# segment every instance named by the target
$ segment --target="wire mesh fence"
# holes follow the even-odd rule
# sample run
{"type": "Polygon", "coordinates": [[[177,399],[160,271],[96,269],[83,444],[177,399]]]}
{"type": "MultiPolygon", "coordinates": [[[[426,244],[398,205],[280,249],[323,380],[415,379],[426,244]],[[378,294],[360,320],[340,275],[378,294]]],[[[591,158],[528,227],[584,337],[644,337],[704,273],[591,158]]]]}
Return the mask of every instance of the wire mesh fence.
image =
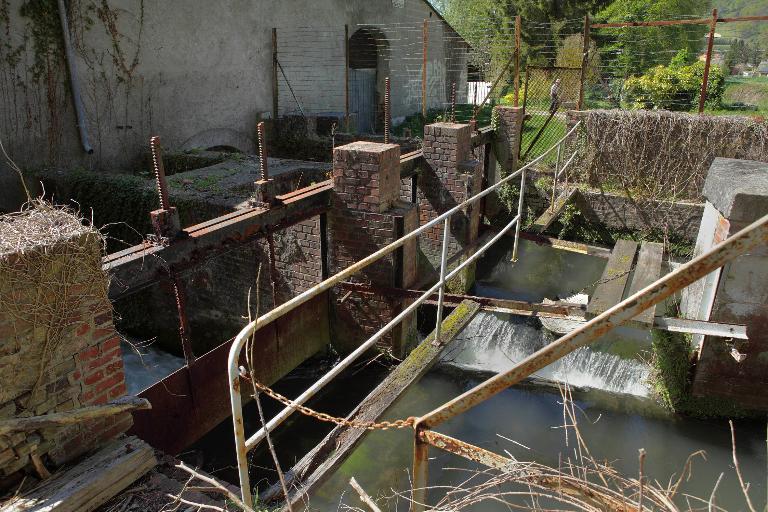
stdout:
{"type": "MultiPolygon", "coordinates": [[[[565,67],[542,67],[529,65],[526,70],[522,92],[524,113],[524,120],[521,138],[520,156],[523,161],[529,160],[539,156],[566,134],[566,111],[578,107],[582,69],[565,67]]],[[[544,159],[551,162],[556,156],[552,155],[544,159]]]]}
{"type": "Polygon", "coordinates": [[[276,29],[275,63],[276,115],[327,118],[326,124],[336,123],[337,129],[363,135],[382,135],[385,122],[385,80],[389,78],[391,94],[390,109],[392,133],[397,136],[422,136],[424,124],[441,120],[476,121],[479,127],[490,124],[493,104],[524,104],[526,118],[520,153],[530,160],[564,133],[564,112],[569,109],[653,109],[692,111],[698,110],[708,54],[712,63],[706,90],[707,108],[718,109],[726,86],[726,75],[720,64],[727,45],[713,40],[713,52],[707,51],[714,18],[705,13],[659,21],[622,24],[592,23],[582,18],[545,22],[507,18],[448,23],[442,17],[426,16],[422,9],[407,7],[397,16],[380,23],[320,28],[298,27],[276,29]],[[552,116],[552,88],[557,84],[557,110],[552,116]]]}
{"type": "MultiPolygon", "coordinates": [[[[585,104],[587,108],[660,109],[682,111],[692,111],[697,110],[704,73],[709,33],[709,26],[705,24],[678,24],[680,25],[648,26],[599,27],[591,30],[591,50],[586,69],[585,84],[585,104]]],[[[722,75],[719,69],[713,69],[709,84],[712,99],[717,99],[722,91],[715,90],[721,86],[722,75]]],[[[690,18],[680,18],[669,22],[684,22],[690,18]]]]}

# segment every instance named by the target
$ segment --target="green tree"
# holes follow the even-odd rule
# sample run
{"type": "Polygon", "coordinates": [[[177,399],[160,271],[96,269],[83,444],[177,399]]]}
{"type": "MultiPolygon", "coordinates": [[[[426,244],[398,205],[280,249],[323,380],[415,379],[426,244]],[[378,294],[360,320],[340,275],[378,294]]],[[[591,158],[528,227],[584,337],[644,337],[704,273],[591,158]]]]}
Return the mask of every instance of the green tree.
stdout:
{"type": "MultiPolygon", "coordinates": [[[[594,35],[598,40],[604,54],[610,56],[609,64],[614,73],[626,76],[639,75],[655,66],[664,64],[669,58],[670,51],[687,50],[688,64],[693,63],[699,53],[703,50],[707,29],[706,25],[676,25],[672,26],[613,28],[599,30],[594,35]]],[[[602,22],[621,22],[678,19],[685,16],[695,15],[706,16],[710,6],[710,0],[616,0],[598,14],[597,19],[602,22]]]]}

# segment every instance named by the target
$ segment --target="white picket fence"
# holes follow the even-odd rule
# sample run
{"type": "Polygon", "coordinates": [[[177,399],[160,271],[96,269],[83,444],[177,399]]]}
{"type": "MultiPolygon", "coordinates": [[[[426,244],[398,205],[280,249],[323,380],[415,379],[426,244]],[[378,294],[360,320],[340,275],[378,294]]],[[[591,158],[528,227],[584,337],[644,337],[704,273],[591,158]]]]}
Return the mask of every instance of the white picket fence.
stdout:
{"type": "Polygon", "coordinates": [[[482,102],[490,90],[491,86],[491,82],[467,82],[468,89],[467,94],[467,101],[469,104],[478,105],[482,102]]]}

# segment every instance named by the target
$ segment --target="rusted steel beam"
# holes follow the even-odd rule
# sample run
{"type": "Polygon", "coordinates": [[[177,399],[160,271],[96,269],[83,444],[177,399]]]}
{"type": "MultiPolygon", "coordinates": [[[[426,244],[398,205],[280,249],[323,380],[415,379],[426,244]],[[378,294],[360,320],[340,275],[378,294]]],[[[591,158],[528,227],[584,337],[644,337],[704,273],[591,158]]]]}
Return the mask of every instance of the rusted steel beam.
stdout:
{"type": "MultiPolygon", "coordinates": [[[[140,398],[147,399],[153,406],[152,410],[134,412],[134,423],[130,431],[156,448],[172,455],[177,455],[231,415],[230,405],[226,398],[229,391],[225,369],[232,338],[181,368],[138,394],[140,398]]],[[[322,294],[312,299],[261,331],[258,338],[259,354],[256,371],[259,378],[270,385],[278,380],[299,364],[327,345],[330,340],[328,317],[328,294],[322,294]],[[308,342],[304,334],[310,330],[314,338],[308,342]]],[[[250,395],[250,391],[244,390],[244,396],[250,395]]]]}
{"type": "Polygon", "coordinates": [[[419,430],[417,436],[421,442],[476,462],[495,469],[504,470],[515,462],[510,459],[458,439],[430,430],[419,430]]]}
{"type": "Polygon", "coordinates": [[[421,150],[412,152],[401,155],[400,164],[400,178],[403,179],[417,174],[419,167],[426,164],[421,150]]]}
{"type": "Polygon", "coordinates": [[[234,245],[254,240],[266,235],[267,230],[280,229],[327,211],[330,203],[330,187],[317,187],[308,192],[300,190],[291,195],[282,204],[269,209],[253,208],[244,209],[207,222],[183,229],[181,237],[170,244],[164,246],[152,244],[138,245],[121,252],[108,255],[103,260],[103,269],[113,275],[110,286],[110,298],[114,299],[145,287],[168,275],[168,268],[177,272],[193,267],[200,262],[234,245]]]}
{"type": "Polygon", "coordinates": [[[491,126],[487,126],[478,129],[472,133],[471,140],[472,148],[480,147],[492,142],[494,131],[491,126]]]}
{"type": "Polygon", "coordinates": [[[466,411],[577,349],[598,339],[606,333],[632,319],[643,311],[661,302],[670,296],[738,257],[747,253],[755,247],[768,244],[768,214],[707,252],[697,257],[589,321],[582,326],[524,359],[508,371],[494,376],[420,418],[418,425],[424,428],[430,428],[466,411]]]}
{"type": "MultiPolygon", "coordinates": [[[[667,20],[639,22],[624,22],[602,23],[595,23],[590,25],[591,29],[600,28],[614,28],[637,27],[668,26],[679,25],[702,24],[710,24],[713,18],[697,18],[695,19],[667,20]]],[[[716,23],[742,22],[749,21],[768,21],[768,15],[761,15],[759,16],[745,16],[737,17],[717,18],[716,23]]]]}
{"type": "MultiPolygon", "coordinates": [[[[565,318],[571,316],[584,317],[586,310],[585,306],[579,305],[553,304],[534,303],[522,301],[446,293],[444,297],[447,304],[456,305],[465,300],[469,300],[491,308],[502,308],[507,312],[527,316],[532,316],[552,318],[565,318]]],[[[418,290],[373,286],[367,284],[350,282],[345,282],[340,284],[342,288],[360,293],[408,298],[417,298],[423,294],[424,290],[418,290]]],[[[427,303],[431,303],[439,298],[436,292],[427,299],[427,303]]]]}
{"type": "MultiPolygon", "coordinates": [[[[181,230],[179,239],[165,246],[147,242],[105,256],[102,261],[103,269],[113,274],[109,298],[114,299],[137,291],[168,275],[167,269],[172,268],[178,271],[195,266],[195,263],[213,255],[218,251],[226,250],[233,244],[251,241],[266,235],[267,230],[275,231],[324,212],[329,208],[333,180],[326,180],[289,193],[275,196],[280,204],[268,210],[257,208],[242,209],[181,230]]],[[[424,164],[423,153],[419,150],[401,156],[401,179],[417,174],[419,166],[424,164]]]]}
{"type": "Polygon", "coordinates": [[[713,47],[717,20],[717,9],[713,9],[712,14],[712,19],[708,36],[707,50],[704,70],[700,93],[698,110],[699,114],[703,113],[707,96],[707,92],[713,47]]]}

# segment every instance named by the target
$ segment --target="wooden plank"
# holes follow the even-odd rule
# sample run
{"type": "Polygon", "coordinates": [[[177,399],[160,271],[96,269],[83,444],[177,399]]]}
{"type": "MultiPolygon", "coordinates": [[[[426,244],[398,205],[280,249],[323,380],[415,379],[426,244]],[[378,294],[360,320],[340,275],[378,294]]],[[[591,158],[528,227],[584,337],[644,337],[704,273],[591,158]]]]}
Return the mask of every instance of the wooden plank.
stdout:
{"type": "Polygon", "coordinates": [[[133,396],[126,396],[102,405],[87,406],[69,411],[30,417],[14,418],[7,420],[0,420],[0,435],[4,435],[10,432],[23,431],[31,431],[46,428],[57,427],[69,424],[79,423],[86,420],[114,415],[135,410],[142,410],[151,409],[151,404],[145,399],[133,396]]]}
{"type": "Polygon", "coordinates": [[[546,209],[542,215],[536,220],[530,230],[537,233],[542,233],[546,231],[557,218],[561,215],[567,204],[569,204],[578,190],[576,187],[571,186],[562,194],[556,199],[554,205],[551,207],[546,209]]]}
{"type": "MultiPolygon", "coordinates": [[[[661,274],[661,268],[664,249],[663,244],[652,242],[643,242],[639,252],[637,264],[634,270],[634,274],[630,286],[628,294],[631,295],[651,284],[660,278],[661,274]]],[[[656,306],[646,310],[634,318],[633,321],[639,323],[643,327],[649,328],[653,325],[656,306]]]]}
{"type": "Polygon", "coordinates": [[[621,301],[632,266],[637,248],[637,242],[620,239],[616,244],[609,259],[598,286],[587,308],[588,317],[595,317],[621,301]]]}
{"type": "MultiPolygon", "coordinates": [[[[368,395],[347,418],[361,421],[376,421],[410,385],[427,372],[435,362],[448,341],[458,335],[480,309],[480,304],[465,300],[443,321],[441,333],[442,343],[434,344],[434,331],[368,395]]],[[[359,428],[340,427],[331,431],[315,448],[298,462],[286,476],[290,479],[289,486],[294,489],[290,501],[295,504],[321,484],[345,459],[363,438],[367,431],[359,428]]],[[[266,502],[279,497],[281,493],[278,484],[258,496],[266,502]]]]}
{"type": "Polygon", "coordinates": [[[68,470],[56,474],[28,493],[6,503],[0,508],[0,512],[91,512],[125,489],[150,470],[157,464],[153,449],[149,445],[135,437],[131,436],[113,441],[94,454],[68,470]]]}

